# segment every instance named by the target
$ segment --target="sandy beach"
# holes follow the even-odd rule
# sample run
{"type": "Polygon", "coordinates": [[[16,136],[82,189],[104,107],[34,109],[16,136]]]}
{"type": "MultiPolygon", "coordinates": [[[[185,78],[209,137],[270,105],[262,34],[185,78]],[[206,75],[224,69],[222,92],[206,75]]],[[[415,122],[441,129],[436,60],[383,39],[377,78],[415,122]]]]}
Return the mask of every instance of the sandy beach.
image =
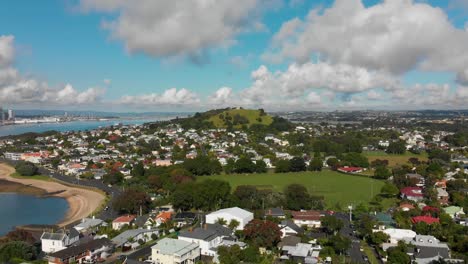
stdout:
{"type": "Polygon", "coordinates": [[[69,209],[65,217],[56,225],[64,226],[89,216],[104,202],[105,196],[99,192],[81,188],[67,186],[58,182],[50,181],[45,181],[29,179],[19,179],[9,176],[16,171],[14,168],[4,163],[0,163],[0,179],[32,186],[43,190],[48,193],[53,193],[52,196],[65,198],[69,205],[69,209]]]}

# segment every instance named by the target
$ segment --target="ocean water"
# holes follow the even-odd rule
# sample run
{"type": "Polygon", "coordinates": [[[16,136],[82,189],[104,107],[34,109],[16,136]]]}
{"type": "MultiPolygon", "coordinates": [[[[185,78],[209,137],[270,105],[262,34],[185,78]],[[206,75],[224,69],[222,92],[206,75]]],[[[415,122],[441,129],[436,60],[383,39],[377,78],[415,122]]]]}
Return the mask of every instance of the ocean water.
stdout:
{"type": "Polygon", "coordinates": [[[106,127],[114,125],[117,123],[120,123],[126,125],[137,125],[145,123],[171,119],[172,117],[154,117],[156,118],[136,119],[116,119],[101,121],[78,121],[58,123],[25,124],[11,125],[0,126],[0,137],[4,136],[15,135],[31,132],[41,133],[42,132],[53,130],[61,132],[72,131],[79,131],[90,130],[95,129],[101,127],[106,127]]]}
{"type": "Polygon", "coordinates": [[[36,196],[14,193],[0,193],[0,236],[2,236],[14,229],[15,226],[33,224],[38,224],[53,225],[60,221],[66,215],[69,206],[66,200],[62,198],[54,197],[41,198],[36,196]]]}

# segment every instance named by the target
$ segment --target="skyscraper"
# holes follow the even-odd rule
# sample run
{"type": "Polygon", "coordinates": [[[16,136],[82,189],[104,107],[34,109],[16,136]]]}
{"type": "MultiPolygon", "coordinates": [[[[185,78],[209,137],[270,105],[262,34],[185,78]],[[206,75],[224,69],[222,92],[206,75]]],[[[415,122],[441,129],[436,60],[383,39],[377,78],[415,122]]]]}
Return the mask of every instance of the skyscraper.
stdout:
{"type": "Polygon", "coordinates": [[[14,120],[14,111],[12,109],[8,109],[8,120],[14,120]]]}
{"type": "Polygon", "coordinates": [[[4,123],[5,117],[4,112],[2,107],[0,107],[1,122],[2,126],[4,123]]]}

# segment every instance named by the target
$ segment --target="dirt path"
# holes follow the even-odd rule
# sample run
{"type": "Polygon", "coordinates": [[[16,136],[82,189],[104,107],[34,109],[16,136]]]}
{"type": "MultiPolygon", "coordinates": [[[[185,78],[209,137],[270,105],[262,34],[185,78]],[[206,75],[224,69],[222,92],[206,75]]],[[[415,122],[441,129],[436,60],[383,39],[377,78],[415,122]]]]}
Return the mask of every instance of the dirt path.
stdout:
{"type": "Polygon", "coordinates": [[[57,182],[51,181],[45,181],[29,179],[19,179],[9,176],[16,171],[14,168],[6,164],[0,163],[0,178],[12,182],[20,183],[26,185],[30,185],[44,190],[49,193],[57,193],[52,196],[65,198],[69,205],[69,209],[65,217],[57,224],[60,226],[64,226],[89,216],[104,202],[105,196],[98,192],[87,189],[67,186],[57,182]]]}

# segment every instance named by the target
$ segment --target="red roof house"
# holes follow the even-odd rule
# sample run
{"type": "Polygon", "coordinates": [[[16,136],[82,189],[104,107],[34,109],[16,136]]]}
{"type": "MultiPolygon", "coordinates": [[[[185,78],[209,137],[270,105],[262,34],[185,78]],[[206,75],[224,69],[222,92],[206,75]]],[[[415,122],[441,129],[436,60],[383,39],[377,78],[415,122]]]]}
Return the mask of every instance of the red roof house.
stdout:
{"type": "Polygon", "coordinates": [[[112,223],[112,228],[116,230],[117,230],[121,229],[124,225],[128,225],[130,226],[136,218],[136,216],[134,215],[122,215],[124,216],[117,217],[112,223]]]}
{"type": "Polygon", "coordinates": [[[416,216],[411,218],[412,223],[415,224],[421,222],[425,222],[427,224],[439,223],[439,218],[435,218],[430,216],[416,216]]]}
{"type": "Polygon", "coordinates": [[[337,169],[338,171],[346,173],[359,173],[363,171],[363,168],[359,167],[355,167],[343,166],[345,167],[341,167],[337,169]]]}
{"type": "Polygon", "coordinates": [[[405,187],[400,190],[401,196],[402,199],[406,199],[417,202],[418,202],[424,199],[423,198],[422,188],[418,187],[405,187]]]}

